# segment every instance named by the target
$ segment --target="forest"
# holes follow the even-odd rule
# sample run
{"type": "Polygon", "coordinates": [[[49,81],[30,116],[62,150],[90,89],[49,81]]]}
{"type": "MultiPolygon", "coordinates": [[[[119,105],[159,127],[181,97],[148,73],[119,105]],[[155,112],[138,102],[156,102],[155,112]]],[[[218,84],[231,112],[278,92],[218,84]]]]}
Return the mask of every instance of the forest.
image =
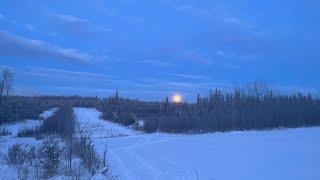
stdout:
{"type": "Polygon", "coordinates": [[[13,73],[8,70],[4,70],[2,74],[0,94],[0,115],[1,123],[8,122],[12,122],[23,119],[36,117],[42,110],[52,107],[58,107],[70,104],[75,107],[91,107],[96,108],[103,113],[102,118],[108,120],[148,132],[162,131],[163,132],[186,132],[195,133],[240,130],[258,130],[278,128],[289,128],[311,126],[316,126],[320,125],[320,99],[310,94],[294,93],[296,94],[274,93],[273,89],[268,89],[266,84],[257,82],[250,83],[240,88],[235,88],[230,91],[221,90],[217,88],[209,91],[209,96],[200,96],[198,93],[196,102],[181,102],[179,103],[171,102],[167,96],[163,102],[147,101],[125,98],[120,96],[118,91],[112,96],[106,98],[94,97],[70,96],[32,96],[34,97],[10,95],[10,93],[13,88],[13,73]],[[142,122],[144,127],[139,126],[142,122]]]}

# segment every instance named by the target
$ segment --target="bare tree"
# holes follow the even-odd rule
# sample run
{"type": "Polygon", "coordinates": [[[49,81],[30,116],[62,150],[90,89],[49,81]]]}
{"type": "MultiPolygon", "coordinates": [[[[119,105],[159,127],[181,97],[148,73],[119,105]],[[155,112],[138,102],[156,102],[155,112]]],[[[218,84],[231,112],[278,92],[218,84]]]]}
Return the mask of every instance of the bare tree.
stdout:
{"type": "Polygon", "coordinates": [[[11,92],[13,88],[13,74],[14,76],[13,72],[8,69],[6,69],[2,71],[2,79],[0,85],[0,91],[1,95],[4,95],[9,96],[9,95],[11,92]]]}
{"type": "Polygon", "coordinates": [[[4,93],[4,82],[1,76],[0,83],[0,99],[3,95],[4,93]]]}

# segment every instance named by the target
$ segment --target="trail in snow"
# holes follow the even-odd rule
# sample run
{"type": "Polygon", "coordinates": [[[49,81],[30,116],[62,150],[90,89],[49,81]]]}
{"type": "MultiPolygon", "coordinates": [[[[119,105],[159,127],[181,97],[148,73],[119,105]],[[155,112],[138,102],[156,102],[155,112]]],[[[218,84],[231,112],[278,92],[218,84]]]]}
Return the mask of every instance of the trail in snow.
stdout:
{"type": "Polygon", "coordinates": [[[136,135],[139,133],[131,129],[112,122],[106,121],[100,118],[101,115],[102,114],[95,109],[83,108],[74,108],[74,112],[77,119],[79,123],[81,131],[82,130],[89,130],[91,133],[91,138],[97,139],[102,138],[108,138],[112,137],[127,136],[136,135]]]}
{"type": "Polygon", "coordinates": [[[320,128],[307,128],[267,131],[217,133],[194,135],[176,135],[160,133],[150,134],[140,134],[135,131],[111,122],[101,120],[99,112],[93,109],[76,108],[75,112],[80,122],[82,128],[86,128],[92,130],[94,144],[98,148],[98,152],[102,155],[104,149],[107,145],[109,152],[109,158],[112,174],[123,180],[182,179],[188,180],[197,179],[197,175],[202,180],[212,179],[219,180],[258,180],[282,179],[299,180],[303,179],[310,180],[316,180],[320,179],[320,172],[318,168],[320,160],[320,143],[318,142],[320,137],[320,128]],[[113,138],[105,138],[112,134],[124,134],[129,136],[113,138]]]}

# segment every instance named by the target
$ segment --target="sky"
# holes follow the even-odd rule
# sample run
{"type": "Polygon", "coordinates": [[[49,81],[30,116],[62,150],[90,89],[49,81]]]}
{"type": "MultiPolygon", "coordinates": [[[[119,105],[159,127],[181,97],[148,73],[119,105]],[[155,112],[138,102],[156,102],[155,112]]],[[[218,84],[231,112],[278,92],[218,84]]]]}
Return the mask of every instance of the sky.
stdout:
{"type": "Polygon", "coordinates": [[[30,0],[26,1],[12,0],[0,0],[0,69],[8,68],[15,72],[14,93],[22,95],[39,95],[43,94],[62,95],[110,96],[117,88],[122,96],[150,100],[163,100],[167,95],[180,94],[187,100],[195,99],[197,92],[204,96],[213,88],[231,89],[253,81],[265,82],[271,88],[281,91],[291,92],[300,91],[320,94],[320,0],[263,0],[259,1],[251,0],[120,0],[74,0],[62,1],[30,0]]]}

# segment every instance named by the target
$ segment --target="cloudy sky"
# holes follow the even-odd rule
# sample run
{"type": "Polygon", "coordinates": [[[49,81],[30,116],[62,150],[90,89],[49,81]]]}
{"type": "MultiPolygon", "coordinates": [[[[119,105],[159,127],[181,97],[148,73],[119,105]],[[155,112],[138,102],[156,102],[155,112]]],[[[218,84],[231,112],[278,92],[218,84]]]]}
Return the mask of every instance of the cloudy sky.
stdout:
{"type": "Polygon", "coordinates": [[[307,91],[320,93],[320,2],[316,0],[281,0],[264,0],[260,1],[250,0],[134,0],[57,0],[53,1],[37,0],[20,1],[16,0],[1,0],[0,5],[0,69],[9,68],[15,72],[15,93],[28,95],[51,94],[108,96],[118,89],[123,96],[160,100],[175,93],[180,93],[188,99],[193,99],[197,93],[206,94],[212,88],[229,88],[253,81],[263,81],[273,88],[286,91],[307,91]]]}

